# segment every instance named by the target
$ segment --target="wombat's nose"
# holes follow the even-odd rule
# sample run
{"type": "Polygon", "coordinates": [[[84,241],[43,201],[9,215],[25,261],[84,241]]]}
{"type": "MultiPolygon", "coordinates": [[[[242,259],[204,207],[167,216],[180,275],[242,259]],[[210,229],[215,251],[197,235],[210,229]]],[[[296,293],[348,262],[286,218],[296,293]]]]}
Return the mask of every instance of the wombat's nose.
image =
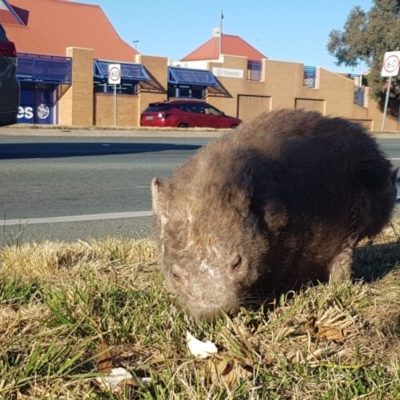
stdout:
{"type": "Polygon", "coordinates": [[[192,315],[195,319],[197,321],[203,320],[203,319],[209,322],[214,321],[221,317],[223,313],[221,308],[217,308],[213,307],[214,308],[206,308],[200,309],[202,308],[198,308],[195,310],[190,310],[192,315]]]}

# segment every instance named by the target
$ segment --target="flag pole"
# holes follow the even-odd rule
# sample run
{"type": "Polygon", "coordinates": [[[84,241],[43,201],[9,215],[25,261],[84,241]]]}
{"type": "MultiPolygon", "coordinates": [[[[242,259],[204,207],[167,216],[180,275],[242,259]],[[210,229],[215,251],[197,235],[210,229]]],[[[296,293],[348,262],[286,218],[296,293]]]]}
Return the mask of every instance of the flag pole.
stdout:
{"type": "Polygon", "coordinates": [[[219,58],[221,57],[222,49],[222,23],[224,18],[223,14],[223,10],[221,8],[220,19],[220,27],[219,44],[219,58]]]}

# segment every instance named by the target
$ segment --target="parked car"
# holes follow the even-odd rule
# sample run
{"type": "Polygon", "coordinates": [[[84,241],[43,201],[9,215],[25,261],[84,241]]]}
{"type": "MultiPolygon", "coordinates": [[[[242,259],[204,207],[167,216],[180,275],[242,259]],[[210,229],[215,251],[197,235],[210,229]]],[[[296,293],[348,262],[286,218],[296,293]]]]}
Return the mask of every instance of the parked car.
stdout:
{"type": "Polygon", "coordinates": [[[15,44],[7,38],[6,32],[0,23],[0,126],[10,125],[16,123],[20,102],[20,84],[17,77],[17,52],[15,44]]]}
{"type": "Polygon", "coordinates": [[[200,127],[223,128],[235,128],[243,121],[235,117],[229,116],[208,103],[203,101],[187,100],[176,100],[174,101],[167,101],[152,103],[151,102],[141,115],[141,126],[164,127],[200,127]]]}

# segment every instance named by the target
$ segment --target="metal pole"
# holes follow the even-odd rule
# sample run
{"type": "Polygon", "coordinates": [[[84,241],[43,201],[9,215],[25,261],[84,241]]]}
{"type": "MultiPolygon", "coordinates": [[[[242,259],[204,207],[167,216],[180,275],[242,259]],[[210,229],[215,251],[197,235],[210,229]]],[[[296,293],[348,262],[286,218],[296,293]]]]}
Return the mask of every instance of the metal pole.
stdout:
{"type": "Polygon", "coordinates": [[[117,120],[117,104],[116,87],[118,85],[114,84],[114,125],[116,128],[117,120]]]}
{"type": "Polygon", "coordinates": [[[218,54],[219,58],[221,57],[222,49],[222,21],[224,18],[223,14],[223,10],[221,8],[220,21],[220,28],[219,45],[219,50],[218,54]]]}
{"type": "Polygon", "coordinates": [[[384,111],[382,125],[381,131],[383,132],[384,130],[385,123],[387,111],[389,95],[391,85],[391,81],[392,77],[391,75],[389,78],[387,90],[386,94],[386,98],[384,107],[384,111]]]}

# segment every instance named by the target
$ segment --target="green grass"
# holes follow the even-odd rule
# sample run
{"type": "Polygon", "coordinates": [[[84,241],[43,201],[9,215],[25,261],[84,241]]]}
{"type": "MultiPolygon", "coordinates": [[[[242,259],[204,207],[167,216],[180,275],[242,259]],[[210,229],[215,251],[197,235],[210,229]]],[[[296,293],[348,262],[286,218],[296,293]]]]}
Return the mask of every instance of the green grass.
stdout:
{"type": "Polygon", "coordinates": [[[100,241],[69,243],[46,242],[10,245],[0,248],[0,399],[7,399],[321,399],[400,399],[400,269],[396,266],[400,259],[400,244],[395,233],[399,224],[395,221],[374,245],[362,247],[357,251],[355,270],[357,278],[366,275],[368,281],[349,281],[312,287],[294,295],[273,299],[258,310],[243,310],[233,319],[225,317],[213,323],[196,323],[165,289],[157,260],[155,246],[150,240],[107,239],[100,241]],[[99,374],[98,363],[101,343],[104,339],[111,353],[114,367],[122,366],[139,378],[150,377],[151,383],[116,394],[104,392],[94,381],[99,374]],[[187,330],[200,340],[212,340],[220,350],[211,365],[208,360],[197,360],[189,354],[185,341],[187,330]],[[225,359],[235,366],[228,381],[221,376],[213,381],[211,371],[225,359]],[[333,339],[326,336],[327,329],[333,335],[333,339]]]}

